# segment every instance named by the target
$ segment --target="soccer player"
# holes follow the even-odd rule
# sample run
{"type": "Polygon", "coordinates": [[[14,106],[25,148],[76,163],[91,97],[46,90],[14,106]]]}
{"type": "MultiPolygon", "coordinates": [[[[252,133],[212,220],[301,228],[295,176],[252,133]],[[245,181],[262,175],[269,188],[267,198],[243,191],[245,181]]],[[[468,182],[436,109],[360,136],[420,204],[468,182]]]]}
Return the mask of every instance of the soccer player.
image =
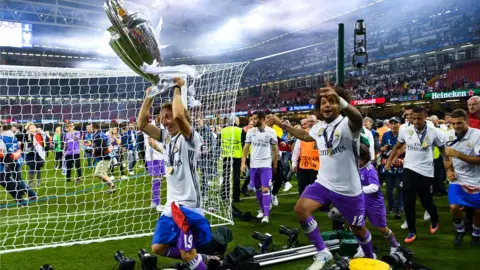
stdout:
{"type": "MultiPolygon", "coordinates": [[[[165,174],[165,170],[163,154],[163,144],[159,141],[152,138],[145,133],[143,133],[145,144],[145,158],[147,166],[147,170],[152,178],[152,198],[151,207],[156,209],[160,213],[163,209],[161,202],[161,185],[162,179],[165,174]]],[[[158,112],[154,113],[155,116],[151,124],[159,127],[162,135],[166,131],[161,124],[161,115],[159,110],[158,112]]],[[[164,138],[161,134],[159,138],[164,138]]]]}
{"type": "Polygon", "coordinates": [[[271,128],[265,125],[265,111],[255,111],[252,116],[255,126],[248,130],[243,151],[241,171],[245,173],[247,168],[246,164],[246,160],[251,144],[250,169],[250,178],[256,190],[256,196],[260,209],[258,212],[257,218],[262,219],[261,223],[269,223],[269,216],[271,205],[271,193],[270,188],[273,174],[276,172],[278,157],[277,133],[271,128]]]}
{"type": "Polygon", "coordinates": [[[450,171],[446,176],[450,182],[448,194],[450,209],[454,225],[457,231],[457,234],[454,240],[454,245],[461,245],[465,232],[465,226],[460,209],[460,205],[466,206],[476,209],[473,227],[471,245],[474,246],[480,246],[480,130],[468,126],[469,122],[468,116],[466,111],[460,109],[452,112],[450,122],[454,129],[449,131],[447,135],[447,147],[445,151],[447,155],[453,158],[453,162],[454,172],[450,171]]]}
{"type": "Polygon", "coordinates": [[[201,256],[195,249],[211,241],[211,232],[208,220],[204,216],[201,206],[201,196],[196,168],[202,142],[202,138],[192,127],[190,116],[181,99],[181,88],[184,84],[183,79],[175,78],[173,103],[162,105],[161,116],[161,121],[168,131],[166,138],[160,138],[161,133],[158,127],[148,122],[150,108],[153,102],[152,98],[145,98],[139,114],[137,122],[139,129],[157,141],[164,141],[164,158],[166,162],[167,196],[167,202],[160,217],[157,222],[152,241],[152,251],[156,254],[172,258],[182,259],[187,262],[189,268],[202,270],[206,268],[201,256]]]}
{"type": "Polygon", "coordinates": [[[109,187],[108,193],[113,193],[117,190],[115,186],[108,175],[109,171],[110,171],[111,161],[110,153],[112,149],[109,145],[109,138],[100,129],[100,123],[93,123],[92,126],[94,134],[92,138],[93,144],[93,156],[98,160],[97,165],[95,168],[94,176],[98,178],[107,183],[109,187]]]}
{"type": "Polygon", "coordinates": [[[432,187],[434,179],[433,152],[433,146],[437,146],[444,158],[444,163],[447,171],[452,169],[449,166],[449,158],[445,154],[443,135],[440,130],[427,124],[426,120],[427,114],[426,109],[422,107],[414,108],[410,117],[412,125],[400,129],[397,142],[385,165],[385,170],[390,172],[393,158],[398,156],[398,152],[405,146],[404,170],[402,181],[402,186],[404,198],[404,208],[409,232],[405,242],[412,243],[416,238],[416,215],[415,206],[417,194],[424,209],[429,213],[431,220],[430,233],[433,234],[439,229],[439,220],[437,208],[433,202],[433,198],[432,187]]]}
{"type": "MultiPolygon", "coordinates": [[[[390,242],[391,247],[390,252],[392,253],[396,251],[399,246],[394,234],[387,226],[386,217],[386,211],[384,203],[384,198],[380,189],[380,184],[377,171],[371,162],[370,152],[369,147],[362,145],[360,147],[359,166],[359,170],[363,192],[365,197],[365,214],[372,225],[376,227],[383,235],[386,240],[390,242]]],[[[365,256],[363,251],[359,246],[357,253],[354,257],[357,258],[365,256]]]]}
{"type": "MultiPolygon", "coordinates": [[[[325,120],[319,122],[308,131],[294,128],[290,125],[283,123],[284,128],[298,139],[309,142],[316,141],[320,157],[320,166],[316,182],[306,188],[297,203],[294,209],[296,215],[309,240],[313,243],[318,252],[314,258],[314,262],[309,269],[321,269],[329,261],[333,259],[331,252],[327,249],[320,234],[317,223],[311,214],[318,209],[327,209],[330,204],[334,205],[345,218],[364,252],[366,258],[374,258],[370,233],[365,227],[365,209],[364,196],[358,171],[358,165],[357,160],[359,148],[360,131],[362,127],[362,115],[356,108],[349,104],[350,99],[345,89],[340,87],[334,88],[328,85],[319,91],[320,95],[316,103],[318,117],[325,120]]],[[[271,116],[268,121],[271,121],[278,125],[283,125],[279,118],[271,116]]]]}

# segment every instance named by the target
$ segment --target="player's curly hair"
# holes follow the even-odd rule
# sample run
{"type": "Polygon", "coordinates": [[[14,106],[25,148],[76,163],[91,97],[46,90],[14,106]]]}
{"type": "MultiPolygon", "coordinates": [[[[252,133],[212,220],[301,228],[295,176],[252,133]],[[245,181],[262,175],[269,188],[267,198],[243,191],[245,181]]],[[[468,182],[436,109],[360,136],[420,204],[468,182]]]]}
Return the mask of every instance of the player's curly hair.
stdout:
{"type": "Polygon", "coordinates": [[[370,151],[368,147],[362,144],[360,146],[360,152],[359,159],[363,161],[367,161],[367,162],[371,160],[371,158],[370,151]]]}

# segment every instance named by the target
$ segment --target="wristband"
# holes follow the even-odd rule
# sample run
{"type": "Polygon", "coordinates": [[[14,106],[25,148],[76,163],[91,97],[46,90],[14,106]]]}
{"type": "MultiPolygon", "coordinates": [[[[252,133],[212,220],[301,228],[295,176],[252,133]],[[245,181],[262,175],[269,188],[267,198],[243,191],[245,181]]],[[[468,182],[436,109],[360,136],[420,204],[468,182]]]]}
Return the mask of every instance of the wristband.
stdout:
{"type": "Polygon", "coordinates": [[[174,91],[176,87],[177,88],[181,91],[181,87],[177,85],[174,85],[173,88],[174,91]]]}
{"type": "Polygon", "coordinates": [[[341,97],[339,97],[339,103],[341,110],[343,110],[348,107],[348,102],[346,101],[341,97]]]}

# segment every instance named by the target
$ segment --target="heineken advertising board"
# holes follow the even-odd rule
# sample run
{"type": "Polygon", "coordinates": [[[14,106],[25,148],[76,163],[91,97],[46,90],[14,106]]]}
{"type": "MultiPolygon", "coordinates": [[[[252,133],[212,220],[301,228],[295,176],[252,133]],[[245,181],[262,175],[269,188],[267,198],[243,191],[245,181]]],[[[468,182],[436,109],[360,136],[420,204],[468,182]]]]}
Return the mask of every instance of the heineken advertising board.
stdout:
{"type": "Polygon", "coordinates": [[[442,99],[459,98],[463,98],[470,97],[476,95],[480,95],[480,90],[478,87],[477,89],[461,90],[452,91],[446,92],[437,92],[429,93],[425,94],[425,99],[442,99]]]}

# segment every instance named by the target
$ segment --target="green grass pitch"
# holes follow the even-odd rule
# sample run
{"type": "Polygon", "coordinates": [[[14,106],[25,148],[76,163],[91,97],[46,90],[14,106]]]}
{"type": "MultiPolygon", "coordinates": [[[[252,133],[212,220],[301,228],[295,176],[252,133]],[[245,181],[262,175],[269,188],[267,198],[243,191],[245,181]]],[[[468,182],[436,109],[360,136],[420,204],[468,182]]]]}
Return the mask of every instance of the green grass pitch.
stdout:
{"type": "MultiPolygon", "coordinates": [[[[45,239],[37,236],[51,236],[56,241],[67,241],[75,236],[85,239],[105,236],[114,231],[137,230],[147,233],[153,231],[158,213],[148,207],[150,203],[150,177],[142,176],[125,181],[118,182],[118,192],[111,196],[99,191],[108,189],[92,178],[92,171],[83,166],[84,182],[80,184],[66,183],[60,171],[53,170],[52,153],[46,165],[45,180],[37,191],[40,201],[23,208],[11,207],[0,210],[0,242],[4,245],[12,244],[12,240],[5,240],[5,233],[16,233],[17,244],[24,242],[41,244],[45,239]],[[101,230],[96,229],[92,225],[100,222],[106,226],[101,230]],[[130,218],[128,209],[135,208],[134,218],[130,218]],[[79,216],[67,216],[72,211],[83,213],[79,216]],[[47,224],[44,219],[46,210],[51,217],[47,224]],[[94,210],[100,214],[94,215],[87,214],[94,210]],[[65,194],[68,196],[48,197],[49,196],[65,194]]],[[[128,256],[137,259],[137,251],[141,248],[150,249],[151,236],[137,238],[52,248],[11,253],[0,255],[0,270],[35,270],[47,263],[53,266],[55,270],[96,269],[113,269],[116,264],[113,258],[114,251],[121,249],[128,256]]],[[[472,235],[466,236],[462,245],[458,247],[453,246],[452,241],[455,233],[448,210],[447,198],[434,198],[440,213],[440,228],[434,236],[428,233],[429,222],[423,221],[423,210],[418,203],[417,216],[418,237],[416,241],[408,246],[414,253],[414,260],[436,270],[460,269],[465,270],[480,269],[480,249],[471,248],[469,244],[472,235]]],[[[284,194],[279,197],[279,206],[272,209],[270,224],[264,225],[254,222],[238,222],[232,227],[234,240],[229,246],[231,251],[236,245],[257,246],[256,241],[251,238],[252,232],[271,233],[277,248],[286,244],[286,237],[278,234],[279,225],[300,228],[292,210],[298,194],[284,194]]],[[[381,235],[367,223],[372,233],[374,246],[378,249],[377,255],[382,256],[388,251],[388,245],[381,235]]],[[[265,269],[304,269],[312,262],[311,258],[270,267],[265,269]]],[[[388,216],[388,224],[402,244],[407,232],[400,229],[401,221],[394,220],[392,216],[388,216]]],[[[257,206],[254,197],[244,199],[243,203],[235,204],[243,211],[256,212],[257,206]]],[[[331,223],[324,212],[315,215],[322,232],[331,229],[331,223]]],[[[12,202],[11,197],[1,188],[0,193],[0,206],[12,202]]],[[[169,259],[159,258],[159,265],[166,266],[175,261],[169,259]]],[[[302,233],[300,241],[306,245],[307,241],[302,233]]],[[[143,174],[142,166],[137,166],[139,175],[143,174]]]]}

